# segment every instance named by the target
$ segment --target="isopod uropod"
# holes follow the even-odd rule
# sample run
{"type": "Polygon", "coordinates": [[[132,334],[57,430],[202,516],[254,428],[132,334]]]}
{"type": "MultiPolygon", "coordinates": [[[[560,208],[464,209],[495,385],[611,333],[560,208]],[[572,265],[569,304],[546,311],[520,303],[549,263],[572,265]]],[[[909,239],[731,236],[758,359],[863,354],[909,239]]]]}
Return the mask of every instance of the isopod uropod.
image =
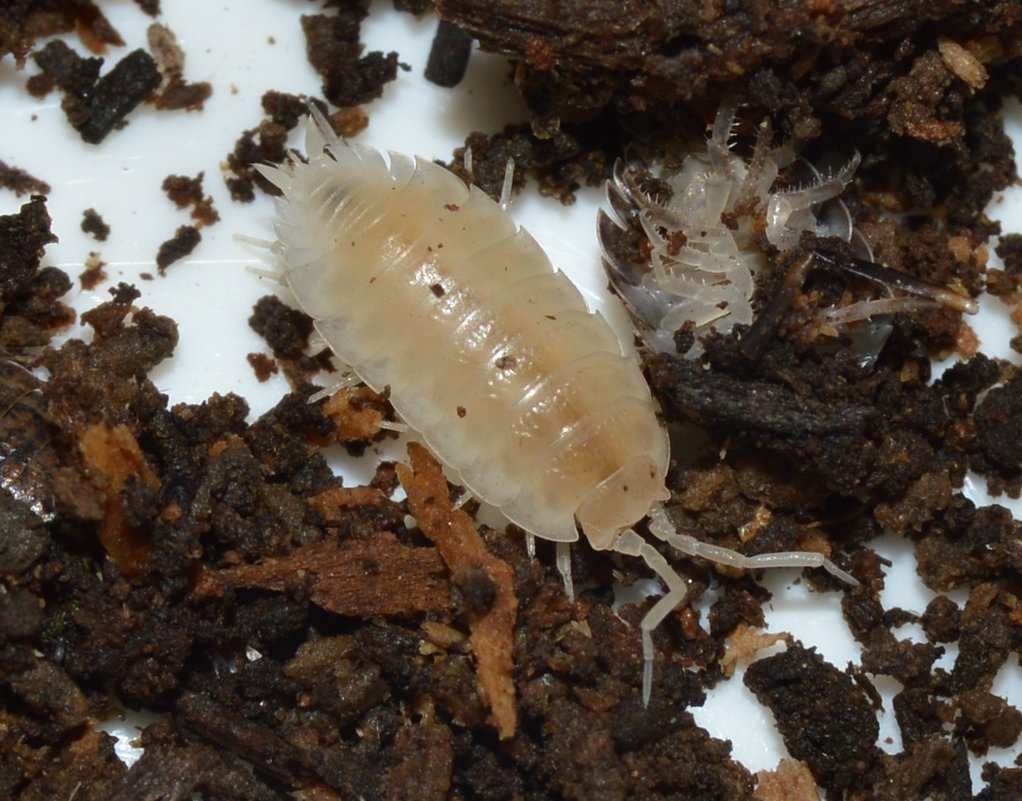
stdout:
{"type": "Polygon", "coordinates": [[[659,504],[670,496],[664,484],[669,458],[668,437],[658,422],[648,387],[636,362],[624,355],[614,332],[599,314],[590,312],[575,285],[553,266],[537,242],[489,197],[429,160],[390,154],[389,164],[374,149],[340,140],[314,110],[306,138],[308,159],[261,170],[282,191],[275,228],[287,283],[330,347],[372,389],[388,387],[394,409],[466,488],[531,534],[558,543],[558,567],[568,577],[567,545],[583,533],[594,548],[643,557],[670,590],[643,619],[644,693],[649,698],[652,664],[651,631],[685,595],[685,584],[661,554],[630,528],[650,513],[652,533],[687,553],[744,567],[776,565],[823,566],[850,582],[855,580],[815,552],[749,557],[675,533],[659,504]]]}

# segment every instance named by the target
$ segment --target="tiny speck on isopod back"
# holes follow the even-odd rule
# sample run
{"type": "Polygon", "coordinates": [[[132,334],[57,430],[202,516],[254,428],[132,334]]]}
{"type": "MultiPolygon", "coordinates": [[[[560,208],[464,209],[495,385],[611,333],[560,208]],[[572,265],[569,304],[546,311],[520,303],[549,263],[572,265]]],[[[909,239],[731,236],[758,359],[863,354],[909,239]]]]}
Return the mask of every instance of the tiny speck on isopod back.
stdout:
{"type": "Polygon", "coordinates": [[[649,532],[683,553],[742,568],[777,566],[821,566],[851,584],[856,580],[818,553],[797,552],[750,557],[677,533],[660,504],[670,496],[664,482],[669,460],[668,437],[658,422],[649,389],[635,359],[626,356],[604,317],[589,310],[576,286],[552,264],[537,242],[492,199],[429,160],[391,153],[389,163],[374,149],[340,140],[314,108],[307,129],[307,159],[260,170],[280,191],[276,245],[289,287],[330,348],[368,385],[378,391],[389,385],[394,409],[467,489],[531,534],[557,543],[557,562],[570,594],[569,545],[583,533],[594,548],[641,557],[669,589],[643,618],[644,700],[648,700],[652,679],[652,631],[685,596],[686,585],[661,553],[631,528],[650,515],[649,532]],[[515,369],[502,369],[500,355],[514,351],[515,369]]]}

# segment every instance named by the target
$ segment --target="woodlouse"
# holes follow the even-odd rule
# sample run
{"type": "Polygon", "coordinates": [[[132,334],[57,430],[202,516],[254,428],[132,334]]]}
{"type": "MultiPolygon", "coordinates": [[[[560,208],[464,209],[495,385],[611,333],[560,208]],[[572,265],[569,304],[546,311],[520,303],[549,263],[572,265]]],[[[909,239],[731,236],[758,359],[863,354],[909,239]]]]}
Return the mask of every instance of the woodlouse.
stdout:
{"type": "MultiPolygon", "coordinates": [[[[705,151],[690,152],[677,168],[654,162],[649,168],[617,162],[607,192],[613,216],[600,212],[598,228],[609,280],[629,311],[636,328],[651,350],[676,353],[675,331],[686,325],[692,326],[696,344],[686,355],[699,355],[698,336],[711,330],[728,333],[735,324],[750,325],[755,318],[752,301],[757,278],[770,264],[761,239],[781,253],[799,246],[805,234],[844,241],[851,256],[835,264],[881,286],[889,296],[820,311],[820,323],[833,327],[870,321],[856,333],[864,364],[873,361],[891,329],[887,317],[892,313],[943,304],[972,314],[979,309],[975,302],[946,288],[930,285],[874,263],[871,245],[858,229],[841,197],[859,164],[858,153],[834,173],[824,174],[798,155],[792,141],[774,147],[768,119],[758,127],[752,152],[746,160],[730,147],[737,108],[732,98],[720,104],[705,151]],[[631,224],[640,227],[648,243],[649,259],[623,258],[617,243],[631,224]],[[643,177],[652,177],[669,190],[666,197],[651,196],[643,189],[643,177]],[[895,288],[908,296],[890,296],[895,288]],[[787,183],[777,179],[787,169],[787,183]]],[[[836,262],[818,250],[802,267],[803,275],[813,261],[836,262]]]]}
{"type": "Polygon", "coordinates": [[[635,360],[624,355],[614,332],[599,314],[590,312],[575,285],[553,266],[536,241],[490,198],[431,161],[391,154],[389,165],[375,149],[339,140],[314,110],[306,141],[308,159],[261,170],[282,191],[275,230],[286,281],[324,339],[366,384],[379,391],[388,385],[394,408],[467,488],[531,534],[558,543],[558,566],[570,587],[568,545],[583,532],[594,548],[642,557],[668,586],[668,592],[643,618],[644,695],[650,694],[653,648],[649,632],[684,598],[686,585],[662,555],[631,528],[649,513],[651,533],[686,553],[745,568],[772,566],[822,566],[849,582],[855,579],[815,552],[746,556],[676,533],[659,503],[667,499],[668,437],[658,422],[648,386],[635,360]]]}

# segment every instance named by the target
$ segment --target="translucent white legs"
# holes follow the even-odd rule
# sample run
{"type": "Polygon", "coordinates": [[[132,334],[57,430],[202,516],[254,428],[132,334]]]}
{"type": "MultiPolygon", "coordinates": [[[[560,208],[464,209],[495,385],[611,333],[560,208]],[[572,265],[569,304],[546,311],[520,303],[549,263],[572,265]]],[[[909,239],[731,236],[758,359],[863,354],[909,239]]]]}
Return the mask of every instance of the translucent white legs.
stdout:
{"type": "Polygon", "coordinates": [[[507,211],[510,205],[515,166],[515,162],[513,158],[509,158],[505,166],[505,172],[499,202],[501,209],[507,211]]]}
{"type": "Polygon", "coordinates": [[[654,536],[687,555],[704,559],[716,563],[746,570],[786,567],[803,568],[823,568],[837,578],[852,586],[856,586],[860,583],[850,574],[819,553],[808,551],[776,552],[752,556],[747,556],[731,549],[699,541],[692,536],[677,533],[662,507],[654,505],[649,514],[649,529],[654,536]]]}
{"type": "Polygon", "coordinates": [[[571,562],[570,543],[560,541],[556,543],[556,564],[563,581],[565,593],[569,601],[574,601],[574,596],[573,583],[571,567],[571,562]]]}
{"type": "MultiPolygon", "coordinates": [[[[748,557],[732,549],[699,541],[693,537],[676,532],[662,506],[654,505],[649,512],[649,530],[656,537],[686,555],[745,570],[784,567],[804,568],[821,567],[849,585],[856,586],[860,583],[850,574],[819,553],[807,551],[770,553],[748,557]]],[[[629,528],[620,534],[613,547],[616,552],[641,557],[665,584],[668,590],[645,615],[640,623],[644,659],[643,680],[643,703],[648,704],[652,688],[653,646],[651,633],[686,596],[687,584],[658,551],[629,528]]]]}
{"type": "Polygon", "coordinates": [[[652,632],[684,598],[687,592],[687,585],[666,560],[653,546],[645,541],[635,532],[629,529],[622,532],[615,543],[614,550],[623,554],[641,557],[650,569],[654,571],[667,587],[667,591],[645,615],[640,623],[644,661],[642,697],[644,705],[648,705],[652,687],[653,654],[652,632]]]}

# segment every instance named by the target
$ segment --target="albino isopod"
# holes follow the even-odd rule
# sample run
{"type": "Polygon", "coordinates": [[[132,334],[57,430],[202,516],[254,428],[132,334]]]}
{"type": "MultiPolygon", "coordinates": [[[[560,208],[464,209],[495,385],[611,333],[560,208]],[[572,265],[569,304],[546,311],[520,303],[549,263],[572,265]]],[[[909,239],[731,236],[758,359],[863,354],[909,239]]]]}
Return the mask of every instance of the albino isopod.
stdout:
{"type": "MultiPolygon", "coordinates": [[[[617,220],[601,211],[598,226],[608,277],[616,293],[622,298],[647,346],[657,352],[676,353],[675,331],[689,324],[696,336],[711,329],[725,334],[736,324],[752,324],[755,280],[769,263],[760,238],[781,252],[797,247],[805,234],[844,240],[853,255],[839,265],[890,290],[897,289],[911,294],[865,301],[821,312],[821,322],[839,326],[938,303],[975,314],[977,303],[948,289],[930,285],[872,262],[872,247],[854,225],[850,212],[840,198],[860,162],[857,153],[838,171],[826,176],[797,156],[791,141],[775,148],[771,145],[772,131],[767,121],[760,126],[748,161],[731,150],[730,141],[737,107],[731,99],[720,105],[705,152],[689,152],[677,170],[654,163],[649,171],[670,189],[670,196],[663,199],[646,194],[640,183],[644,170],[617,162],[607,195],[617,220]],[[637,224],[646,236],[650,256],[645,261],[623,256],[617,244],[629,223],[637,224]],[[807,178],[797,186],[775,186],[782,170],[794,166],[807,178]]],[[[865,364],[874,360],[892,327],[881,319],[857,333],[865,364]]],[[[816,250],[812,258],[834,264],[826,254],[816,250]]],[[[809,267],[806,261],[799,265],[803,273],[809,267]]],[[[698,345],[686,354],[698,355],[698,345]]]]}
{"type": "Polygon", "coordinates": [[[642,557],[668,586],[668,592],[643,618],[644,694],[648,699],[652,673],[652,629],[684,598],[685,584],[661,554],[631,528],[649,514],[652,533],[683,552],[742,567],[823,566],[849,583],[855,579],[815,552],[746,556],[676,533],[659,504],[670,496],[664,484],[669,455],[668,436],[658,422],[648,386],[635,360],[626,356],[611,328],[599,314],[590,312],[575,285],[553,266],[536,241],[490,198],[431,161],[391,154],[389,163],[374,149],[341,141],[315,112],[307,130],[307,160],[261,170],[282,192],[275,231],[287,284],[326,342],[369,387],[379,390],[389,386],[392,406],[465,487],[531,534],[558,543],[558,566],[568,582],[568,545],[583,532],[593,548],[642,557]]]}

